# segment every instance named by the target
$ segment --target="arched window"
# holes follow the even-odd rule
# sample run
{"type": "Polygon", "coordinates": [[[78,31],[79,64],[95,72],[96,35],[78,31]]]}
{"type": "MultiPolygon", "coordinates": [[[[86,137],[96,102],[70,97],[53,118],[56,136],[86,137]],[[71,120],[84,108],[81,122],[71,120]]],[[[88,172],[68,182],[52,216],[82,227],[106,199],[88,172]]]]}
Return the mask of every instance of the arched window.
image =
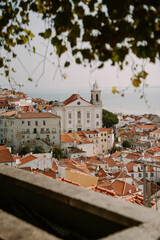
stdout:
{"type": "Polygon", "coordinates": [[[77,113],[77,118],[81,118],[81,112],[79,110],[77,113]]]}
{"type": "Polygon", "coordinates": [[[96,96],[96,101],[99,101],[99,97],[97,93],[96,96]]]}

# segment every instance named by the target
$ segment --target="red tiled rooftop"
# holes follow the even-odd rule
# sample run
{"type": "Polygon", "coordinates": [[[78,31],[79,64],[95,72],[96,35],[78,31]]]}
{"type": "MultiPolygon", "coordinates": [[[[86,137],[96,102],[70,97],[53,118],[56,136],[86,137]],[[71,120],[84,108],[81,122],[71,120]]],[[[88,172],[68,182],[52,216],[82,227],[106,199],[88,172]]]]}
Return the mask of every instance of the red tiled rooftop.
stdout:
{"type": "Polygon", "coordinates": [[[0,163],[14,162],[13,156],[12,155],[9,150],[9,149],[3,147],[5,146],[1,146],[0,153],[0,163]]]}
{"type": "Polygon", "coordinates": [[[61,135],[61,142],[63,143],[74,142],[74,139],[71,137],[70,136],[68,133],[64,133],[62,134],[61,135]]]}
{"type": "Polygon", "coordinates": [[[24,119],[33,118],[60,118],[58,116],[48,112],[29,112],[25,113],[20,113],[20,118],[24,119]]]}
{"type": "Polygon", "coordinates": [[[116,194],[120,196],[128,195],[132,193],[135,193],[142,190],[140,188],[136,188],[136,187],[126,182],[120,180],[116,180],[116,181],[111,184],[111,185],[113,188],[116,194]]]}
{"type": "Polygon", "coordinates": [[[67,105],[78,99],[80,99],[88,103],[88,104],[92,104],[81,97],[77,94],[72,94],[70,97],[63,102],[65,106],[66,105],[67,105]]]}
{"type": "Polygon", "coordinates": [[[108,165],[108,167],[112,167],[117,166],[115,162],[112,158],[108,157],[106,158],[101,158],[101,162],[102,161],[108,165]]]}
{"type": "Polygon", "coordinates": [[[17,165],[19,166],[23,165],[31,161],[36,159],[37,157],[32,155],[28,155],[30,156],[25,157],[20,160],[22,162],[19,164],[17,165]]]}

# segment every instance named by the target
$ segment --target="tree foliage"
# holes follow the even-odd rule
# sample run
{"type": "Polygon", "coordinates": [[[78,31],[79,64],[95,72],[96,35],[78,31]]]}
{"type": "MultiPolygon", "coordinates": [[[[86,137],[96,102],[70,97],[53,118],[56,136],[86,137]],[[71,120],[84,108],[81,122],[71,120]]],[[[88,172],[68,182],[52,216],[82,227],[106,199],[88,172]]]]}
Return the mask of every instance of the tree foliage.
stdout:
{"type": "Polygon", "coordinates": [[[19,155],[27,155],[25,154],[30,153],[30,149],[29,146],[25,146],[20,150],[19,155]]]}
{"type": "MultiPolygon", "coordinates": [[[[4,68],[4,75],[9,78],[10,72],[16,71],[10,64],[12,58],[17,58],[14,50],[17,45],[22,45],[26,47],[30,45],[30,41],[34,38],[34,34],[30,29],[29,22],[30,24],[31,13],[38,14],[39,18],[47,23],[45,31],[38,34],[43,38],[49,39],[57,54],[60,58],[66,51],[70,50],[77,64],[84,64],[95,62],[99,63],[98,68],[102,68],[107,61],[111,60],[112,65],[118,64],[121,70],[128,63],[126,56],[131,53],[142,59],[149,59],[153,64],[160,55],[160,0],[154,0],[150,1],[146,0],[122,0],[120,1],[106,0],[21,0],[8,0],[4,1],[0,1],[0,46],[4,51],[0,53],[0,68],[4,68]]],[[[146,78],[147,74],[143,68],[131,79],[133,84],[136,88],[141,84],[142,80],[146,78]]],[[[67,68],[70,64],[70,62],[68,59],[63,66],[67,68]]],[[[36,52],[35,46],[32,52],[36,52]]]]}
{"type": "Polygon", "coordinates": [[[63,153],[61,149],[59,148],[54,148],[53,151],[53,157],[57,158],[58,159],[64,158],[63,157],[63,153]]]}
{"type": "Polygon", "coordinates": [[[44,150],[42,146],[35,146],[34,151],[33,149],[33,153],[44,153],[44,150]]]}
{"type": "Polygon", "coordinates": [[[125,148],[130,148],[131,146],[131,145],[126,139],[124,142],[123,140],[122,147],[125,148]]]}
{"type": "Polygon", "coordinates": [[[111,154],[115,153],[117,151],[121,151],[122,148],[121,147],[117,147],[114,145],[110,151],[111,154]]]}
{"type": "Polygon", "coordinates": [[[106,128],[113,127],[113,125],[117,124],[118,123],[118,119],[116,115],[115,116],[112,112],[106,111],[108,110],[103,109],[102,113],[102,117],[103,127],[108,127],[106,128]]]}

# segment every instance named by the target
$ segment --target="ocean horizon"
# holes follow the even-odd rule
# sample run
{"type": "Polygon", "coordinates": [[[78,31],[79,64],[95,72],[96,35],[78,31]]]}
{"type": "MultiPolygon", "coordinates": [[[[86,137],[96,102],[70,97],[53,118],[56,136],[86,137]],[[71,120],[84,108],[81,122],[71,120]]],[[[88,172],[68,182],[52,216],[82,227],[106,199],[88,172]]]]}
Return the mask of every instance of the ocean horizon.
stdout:
{"type": "MultiPolygon", "coordinates": [[[[111,87],[107,87],[101,88],[102,92],[102,98],[103,108],[104,108],[114,113],[133,114],[138,115],[148,113],[160,115],[160,86],[151,86],[145,88],[144,97],[140,97],[144,94],[138,89],[132,88],[129,89],[124,91],[124,97],[121,97],[121,94],[114,94],[112,93],[112,89],[111,87]]],[[[32,97],[35,97],[44,99],[48,101],[55,100],[59,101],[63,101],[65,100],[73,94],[76,93],[80,94],[81,97],[88,101],[90,101],[90,90],[86,89],[83,88],[78,90],[70,88],[69,90],[69,88],[65,90],[58,89],[50,90],[41,90],[35,89],[29,90],[27,94],[32,97]]],[[[122,88],[118,88],[119,92],[126,88],[120,87],[122,88]]]]}

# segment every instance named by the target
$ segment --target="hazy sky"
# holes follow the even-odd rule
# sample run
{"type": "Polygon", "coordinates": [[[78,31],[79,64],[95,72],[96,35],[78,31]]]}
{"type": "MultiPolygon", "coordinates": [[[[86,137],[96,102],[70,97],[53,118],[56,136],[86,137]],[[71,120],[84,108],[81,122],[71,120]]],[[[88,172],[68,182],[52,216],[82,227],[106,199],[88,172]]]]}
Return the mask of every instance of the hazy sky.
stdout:
{"type": "MultiPolygon", "coordinates": [[[[83,88],[90,89],[92,84],[94,83],[96,79],[101,88],[105,87],[120,86],[127,86],[131,83],[130,79],[132,76],[131,66],[125,67],[125,70],[121,71],[116,67],[111,66],[110,62],[107,63],[103,69],[95,70],[93,66],[93,68],[80,66],[74,63],[73,58],[72,60],[73,62],[69,68],[63,68],[63,64],[67,58],[67,55],[64,56],[60,62],[62,65],[61,72],[60,74],[59,68],[57,72],[58,58],[53,52],[53,48],[49,45],[48,50],[47,58],[50,60],[45,62],[44,74],[43,71],[44,63],[42,57],[33,54],[29,55],[26,50],[24,50],[21,48],[17,48],[17,52],[20,60],[14,60],[13,64],[16,70],[16,74],[13,74],[15,80],[17,84],[21,84],[25,85],[20,89],[26,93],[29,89],[35,92],[42,91],[49,91],[71,89],[71,88],[77,91],[83,88]],[[28,74],[35,81],[32,82],[28,82],[28,74]],[[43,76],[39,79],[39,78],[43,72],[43,76]],[[65,78],[61,77],[64,73],[65,78]],[[51,51],[53,53],[54,54],[50,55],[51,51]]],[[[146,83],[150,86],[160,85],[159,77],[160,75],[160,61],[155,64],[147,63],[145,69],[149,74],[146,83]]],[[[35,45],[37,52],[44,56],[46,51],[47,41],[45,43],[41,37],[36,37],[33,41],[33,45],[35,45]]],[[[31,24],[33,32],[36,36],[39,31],[43,31],[44,26],[37,18],[33,17],[32,24],[31,24]]],[[[1,87],[9,87],[8,83],[5,79],[1,78],[1,87]]],[[[12,82],[12,86],[15,87],[13,80],[12,82]]],[[[15,88],[18,90],[18,87],[15,88]]]]}

